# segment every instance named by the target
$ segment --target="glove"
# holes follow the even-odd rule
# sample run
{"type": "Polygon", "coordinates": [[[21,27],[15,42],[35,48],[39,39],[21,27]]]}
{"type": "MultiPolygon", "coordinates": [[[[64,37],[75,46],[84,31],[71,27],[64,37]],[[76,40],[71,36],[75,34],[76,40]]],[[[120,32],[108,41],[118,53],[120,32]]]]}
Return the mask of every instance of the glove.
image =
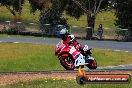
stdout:
{"type": "Polygon", "coordinates": [[[75,37],[74,39],[67,43],[69,45],[73,43],[75,41],[76,41],[75,37]]]}

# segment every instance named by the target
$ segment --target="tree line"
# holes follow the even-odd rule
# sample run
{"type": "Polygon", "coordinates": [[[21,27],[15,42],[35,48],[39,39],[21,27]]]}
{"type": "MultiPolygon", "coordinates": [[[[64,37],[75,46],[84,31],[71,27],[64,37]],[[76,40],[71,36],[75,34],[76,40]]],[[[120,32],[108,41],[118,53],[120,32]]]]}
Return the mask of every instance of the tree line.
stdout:
{"type": "MultiPolygon", "coordinates": [[[[53,26],[59,24],[63,25],[68,26],[67,21],[64,17],[62,17],[63,12],[65,11],[66,14],[75,18],[78,19],[83,15],[86,14],[87,16],[87,27],[92,27],[90,28],[94,29],[95,21],[96,17],[99,12],[102,12],[108,9],[113,9],[115,10],[115,14],[117,18],[115,21],[115,25],[120,27],[121,28],[129,28],[131,31],[132,33],[132,12],[131,14],[132,8],[132,0],[28,0],[30,4],[31,10],[30,8],[31,13],[33,13],[37,10],[40,10],[40,18],[39,20],[41,25],[40,26],[41,29],[44,29],[44,25],[42,24],[50,24],[53,26]]],[[[25,1],[26,0],[0,0],[0,5],[5,6],[15,17],[17,12],[20,16],[21,14],[22,8],[25,1]]]]}

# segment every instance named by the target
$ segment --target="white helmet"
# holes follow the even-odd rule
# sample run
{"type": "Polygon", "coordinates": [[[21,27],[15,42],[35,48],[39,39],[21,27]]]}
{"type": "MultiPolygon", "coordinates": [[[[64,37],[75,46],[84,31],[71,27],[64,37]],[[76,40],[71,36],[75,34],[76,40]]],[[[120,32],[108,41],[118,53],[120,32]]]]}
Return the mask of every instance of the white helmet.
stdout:
{"type": "Polygon", "coordinates": [[[68,30],[65,28],[64,28],[60,31],[60,35],[61,33],[62,35],[68,33],[68,30]]]}
{"type": "Polygon", "coordinates": [[[89,49],[88,45],[85,45],[83,48],[84,51],[87,51],[89,49]]]}

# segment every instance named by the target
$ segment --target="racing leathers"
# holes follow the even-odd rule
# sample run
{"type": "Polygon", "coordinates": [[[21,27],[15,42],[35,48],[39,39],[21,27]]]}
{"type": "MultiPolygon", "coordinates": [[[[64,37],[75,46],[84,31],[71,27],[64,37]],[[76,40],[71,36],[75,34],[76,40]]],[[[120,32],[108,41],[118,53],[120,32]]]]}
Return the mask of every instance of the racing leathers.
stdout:
{"type": "Polygon", "coordinates": [[[83,47],[76,39],[74,35],[68,34],[67,36],[65,35],[62,39],[64,44],[70,46],[70,45],[75,47],[77,50],[81,51],[81,52],[85,57],[86,55],[84,51],[83,52],[83,47]]]}

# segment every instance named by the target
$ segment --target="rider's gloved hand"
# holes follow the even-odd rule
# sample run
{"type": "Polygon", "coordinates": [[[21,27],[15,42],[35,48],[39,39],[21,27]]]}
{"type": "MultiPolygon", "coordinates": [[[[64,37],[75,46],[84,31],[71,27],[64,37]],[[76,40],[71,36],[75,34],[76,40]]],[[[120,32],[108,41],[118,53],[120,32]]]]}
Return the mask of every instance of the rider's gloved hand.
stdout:
{"type": "Polygon", "coordinates": [[[68,45],[72,44],[76,41],[75,37],[74,39],[70,40],[71,41],[67,43],[68,45]]]}

